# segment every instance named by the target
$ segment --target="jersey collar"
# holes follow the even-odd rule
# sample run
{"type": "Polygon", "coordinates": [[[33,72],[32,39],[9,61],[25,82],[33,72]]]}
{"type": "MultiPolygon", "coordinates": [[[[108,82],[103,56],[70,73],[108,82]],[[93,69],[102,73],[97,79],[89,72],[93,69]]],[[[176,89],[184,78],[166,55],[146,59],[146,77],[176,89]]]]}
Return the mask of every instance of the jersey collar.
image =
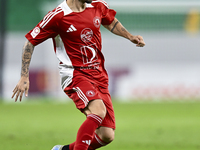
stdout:
{"type": "MultiPolygon", "coordinates": [[[[69,7],[66,2],[66,0],[65,0],[58,6],[61,7],[64,12],[64,16],[69,14],[73,12],[69,7]]],[[[93,8],[94,6],[90,4],[87,4],[86,2],[86,8],[93,8]]]]}

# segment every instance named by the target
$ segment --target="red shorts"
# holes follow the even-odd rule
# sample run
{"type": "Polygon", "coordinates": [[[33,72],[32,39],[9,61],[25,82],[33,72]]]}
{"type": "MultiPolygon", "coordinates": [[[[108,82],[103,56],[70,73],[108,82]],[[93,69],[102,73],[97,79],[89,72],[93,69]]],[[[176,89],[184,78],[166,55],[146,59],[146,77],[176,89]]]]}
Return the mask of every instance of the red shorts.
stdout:
{"type": "Polygon", "coordinates": [[[87,105],[88,105],[89,101],[96,100],[94,99],[99,99],[103,100],[107,110],[107,113],[101,125],[101,126],[108,127],[115,129],[116,128],[115,123],[114,109],[113,108],[111,97],[107,88],[100,87],[94,84],[93,84],[86,80],[82,81],[79,80],[79,81],[74,82],[67,87],[66,87],[64,91],[74,102],[78,110],[79,109],[82,113],[84,109],[87,105]]]}

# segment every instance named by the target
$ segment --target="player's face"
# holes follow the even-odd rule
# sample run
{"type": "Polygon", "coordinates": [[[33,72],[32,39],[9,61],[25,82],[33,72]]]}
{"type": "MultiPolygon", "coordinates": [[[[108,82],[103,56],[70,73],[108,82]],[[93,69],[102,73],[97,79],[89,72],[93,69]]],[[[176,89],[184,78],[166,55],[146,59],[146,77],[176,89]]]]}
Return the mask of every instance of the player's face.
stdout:
{"type": "Polygon", "coordinates": [[[78,0],[81,1],[83,3],[91,3],[93,1],[91,0],[78,0]]]}

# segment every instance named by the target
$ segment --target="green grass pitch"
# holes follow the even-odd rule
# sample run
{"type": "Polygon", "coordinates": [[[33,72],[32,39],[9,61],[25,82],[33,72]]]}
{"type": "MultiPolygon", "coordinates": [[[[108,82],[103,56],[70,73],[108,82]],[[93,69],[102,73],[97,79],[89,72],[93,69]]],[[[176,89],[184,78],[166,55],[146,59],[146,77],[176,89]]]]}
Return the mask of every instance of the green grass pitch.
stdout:
{"type": "MultiPolygon", "coordinates": [[[[117,127],[116,131],[115,140],[107,146],[100,149],[104,150],[200,150],[200,102],[176,102],[144,103],[132,102],[134,103],[126,103],[114,102],[114,106],[115,110],[117,127]]],[[[75,109],[75,105],[71,102],[65,103],[54,103],[41,100],[41,102],[8,103],[0,103],[0,150],[50,150],[55,144],[67,144],[73,142],[75,139],[78,128],[85,119],[85,116],[75,109]]]]}

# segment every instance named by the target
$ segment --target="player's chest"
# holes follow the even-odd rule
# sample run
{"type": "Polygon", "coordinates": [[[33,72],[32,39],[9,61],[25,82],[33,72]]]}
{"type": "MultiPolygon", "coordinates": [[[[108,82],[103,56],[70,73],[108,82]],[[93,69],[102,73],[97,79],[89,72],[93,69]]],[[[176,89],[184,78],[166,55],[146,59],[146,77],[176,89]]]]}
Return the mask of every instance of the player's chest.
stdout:
{"type": "Polygon", "coordinates": [[[64,16],[59,26],[60,26],[60,30],[62,35],[65,36],[73,38],[89,38],[95,34],[99,33],[100,28],[101,24],[101,15],[98,13],[94,11],[95,12],[89,12],[85,11],[87,12],[77,13],[72,13],[66,16],[64,16]]]}

